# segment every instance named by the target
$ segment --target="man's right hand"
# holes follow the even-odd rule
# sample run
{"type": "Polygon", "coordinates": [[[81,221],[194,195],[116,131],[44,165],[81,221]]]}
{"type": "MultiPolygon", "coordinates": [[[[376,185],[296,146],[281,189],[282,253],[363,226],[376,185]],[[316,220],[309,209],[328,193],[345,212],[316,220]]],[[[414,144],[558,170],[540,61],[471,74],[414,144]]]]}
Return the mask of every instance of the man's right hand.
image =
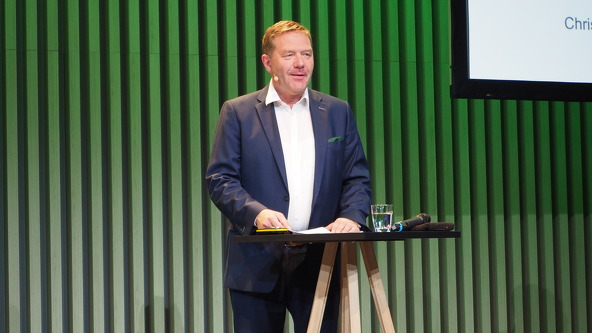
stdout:
{"type": "Polygon", "coordinates": [[[268,209],[263,209],[257,216],[256,221],[256,225],[258,229],[275,228],[289,228],[289,224],[285,216],[281,212],[275,211],[268,209]]]}

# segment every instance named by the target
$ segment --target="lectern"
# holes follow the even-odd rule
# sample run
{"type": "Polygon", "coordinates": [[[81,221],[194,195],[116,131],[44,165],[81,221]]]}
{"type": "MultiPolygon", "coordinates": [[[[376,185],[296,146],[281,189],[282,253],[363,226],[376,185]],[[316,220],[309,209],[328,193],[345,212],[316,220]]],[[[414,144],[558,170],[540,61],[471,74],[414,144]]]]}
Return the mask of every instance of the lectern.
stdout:
{"type": "Polygon", "coordinates": [[[237,236],[236,241],[241,242],[286,242],[309,243],[325,243],[324,251],[307,332],[319,332],[325,307],[328,290],[338,247],[341,246],[341,301],[340,308],[342,321],[341,326],[342,332],[361,332],[361,328],[358,285],[358,273],[356,255],[356,243],[360,246],[377,313],[383,332],[395,332],[394,326],[372,244],[375,241],[399,241],[409,239],[440,238],[460,238],[460,231],[404,231],[381,233],[370,232],[350,233],[313,234],[282,234],[237,236]]]}

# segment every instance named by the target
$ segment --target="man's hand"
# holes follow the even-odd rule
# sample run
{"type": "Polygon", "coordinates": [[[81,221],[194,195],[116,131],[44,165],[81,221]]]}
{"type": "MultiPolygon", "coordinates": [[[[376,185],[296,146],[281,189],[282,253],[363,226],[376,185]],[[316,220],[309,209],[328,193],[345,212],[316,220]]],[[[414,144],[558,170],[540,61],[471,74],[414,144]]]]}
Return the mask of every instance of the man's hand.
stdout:
{"type": "Polygon", "coordinates": [[[275,211],[268,209],[263,209],[257,216],[256,221],[256,225],[258,229],[274,228],[289,228],[289,224],[287,220],[284,215],[280,212],[275,211]]]}
{"type": "Polygon", "coordinates": [[[326,227],[328,230],[334,233],[360,232],[360,227],[358,223],[346,218],[338,218],[333,222],[326,227]]]}

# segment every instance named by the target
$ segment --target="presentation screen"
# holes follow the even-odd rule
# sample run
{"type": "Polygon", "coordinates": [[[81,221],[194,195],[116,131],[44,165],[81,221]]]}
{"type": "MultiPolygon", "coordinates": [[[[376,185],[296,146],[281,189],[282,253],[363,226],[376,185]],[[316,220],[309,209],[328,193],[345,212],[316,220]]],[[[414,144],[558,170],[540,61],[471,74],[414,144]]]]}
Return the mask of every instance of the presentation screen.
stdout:
{"type": "Polygon", "coordinates": [[[525,0],[452,0],[452,96],[456,98],[475,98],[580,101],[592,101],[592,0],[541,0],[537,1],[525,0]]]}

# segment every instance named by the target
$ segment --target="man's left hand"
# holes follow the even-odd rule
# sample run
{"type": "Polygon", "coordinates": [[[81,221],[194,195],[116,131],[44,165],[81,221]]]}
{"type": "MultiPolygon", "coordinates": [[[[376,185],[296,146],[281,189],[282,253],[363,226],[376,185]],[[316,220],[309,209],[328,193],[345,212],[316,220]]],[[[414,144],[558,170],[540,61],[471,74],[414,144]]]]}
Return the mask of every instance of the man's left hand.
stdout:
{"type": "Polygon", "coordinates": [[[359,232],[360,231],[360,227],[358,223],[352,220],[345,218],[337,218],[337,219],[326,227],[327,229],[333,233],[359,232]]]}

